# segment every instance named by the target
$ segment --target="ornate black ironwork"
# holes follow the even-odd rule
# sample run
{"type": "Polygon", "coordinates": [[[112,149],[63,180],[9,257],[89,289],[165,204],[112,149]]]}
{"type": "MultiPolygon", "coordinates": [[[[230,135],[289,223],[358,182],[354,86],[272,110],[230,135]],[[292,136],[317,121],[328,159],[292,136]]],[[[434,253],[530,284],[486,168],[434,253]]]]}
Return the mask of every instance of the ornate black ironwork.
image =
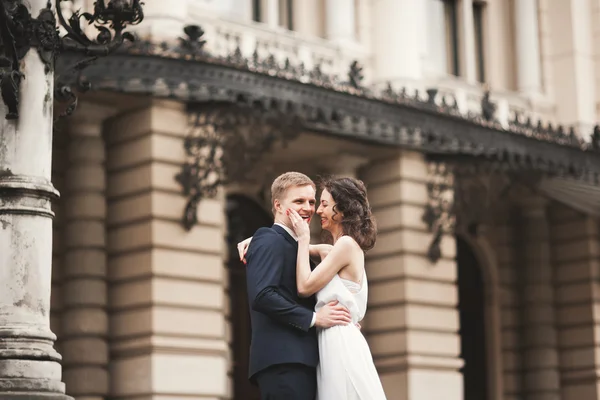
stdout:
{"type": "Polygon", "coordinates": [[[509,124],[502,125],[496,120],[489,96],[482,99],[481,113],[464,113],[459,110],[457,99],[453,95],[435,88],[428,88],[426,95],[389,85],[380,92],[362,87],[358,89],[349,84],[348,77],[339,77],[325,72],[318,64],[310,69],[289,59],[278,62],[272,54],[255,51],[253,55],[245,56],[239,47],[234,47],[231,53],[223,56],[215,56],[205,47],[200,27],[186,28],[186,41],[199,43],[190,47],[182,42],[154,43],[146,40],[125,44],[117,54],[86,69],[82,77],[91,81],[97,90],[110,90],[173,98],[188,102],[209,102],[220,101],[235,104],[248,97],[260,100],[270,108],[284,100],[294,106],[289,115],[303,115],[304,128],[318,132],[387,145],[400,146],[435,155],[466,156],[485,161],[596,182],[600,181],[600,160],[598,147],[593,140],[585,140],[572,129],[550,126],[514,113],[509,124]]]}
{"type": "Polygon", "coordinates": [[[428,248],[427,256],[432,263],[436,263],[442,257],[441,248],[441,241],[444,234],[452,234],[455,222],[454,209],[454,183],[452,171],[448,166],[442,163],[429,163],[429,179],[427,183],[428,201],[422,219],[427,226],[429,232],[433,234],[433,238],[428,248]]]}
{"type": "MultiPolygon", "coordinates": [[[[52,1],[48,0],[46,5],[35,18],[31,15],[27,6],[20,0],[0,0],[0,88],[3,101],[8,109],[6,119],[18,119],[19,91],[21,81],[26,78],[20,69],[20,62],[31,48],[35,48],[45,66],[47,74],[53,69],[56,55],[64,51],[73,51],[82,53],[91,58],[84,62],[79,62],[71,68],[77,71],[90,64],[96,57],[108,54],[115,50],[126,40],[133,40],[131,33],[123,32],[126,26],[140,23],[143,19],[142,4],[139,0],[99,0],[95,2],[93,14],[76,11],[67,21],[63,15],[61,4],[70,0],[55,0],[54,4],[56,12],[52,10],[52,1]],[[99,33],[95,39],[89,39],[81,26],[82,19],[96,28],[99,33]],[[57,27],[57,20],[67,33],[64,37],[60,37],[57,27]]],[[[65,113],[71,113],[76,103],[76,97],[71,88],[56,84],[56,92],[58,99],[67,99],[71,101],[65,113]]]]}
{"type": "Polygon", "coordinates": [[[298,134],[301,126],[295,118],[291,118],[282,112],[265,111],[262,104],[256,103],[245,106],[235,106],[224,104],[201,104],[190,107],[190,131],[184,142],[186,153],[188,157],[176,179],[182,187],[183,192],[188,198],[182,222],[186,230],[190,230],[197,222],[197,207],[202,199],[216,196],[219,186],[227,183],[244,181],[248,177],[256,163],[273,145],[277,141],[287,142],[298,134]]]}
{"type": "Polygon", "coordinates": [[[143,3],[139,0],[95,0],[93,14],[85,12],[75,11],[67,21],[62,12],[61,4],[73,0],[55,0],[55,4],[58,20],[67,33],[62,39],[60,45],[61,50],[81,52],[89,56],[100,56],[107,55],[121,46],[125,40],[134,41],[134,37],[130,32],[123,32],[128,25],[136,25],[142,22],[144,16],[142,7],[143,3]],[[82,19],[97,29],[98,33],[95,39],[89,38],[80,25],[82,19]]]}
{"type": "Polygon", "coordinates": [[[496,106],[490,99],[490,94],[489,90],[487,90],[482,98],[481,103],[482,113],[482,117],[487,121],[494,121],[495,117],[494,115],[496,110],[496,106]]]}
{"type": "Polygon", "coordinates": [[[427,256],[432,263],[436,263],[442,256],[441,243],[444,234],[454,235],[458,229],[471,235],[477,236],[481,226],[492,225],[498,221],[498,214],[510,203],[507,198],[514,188],[519,184],[524,188],[535,188],[541,175],[532,170],[525,174],[520,170],[517,172],[502,164],[481,162],[475,163],[468,159],[448,157],[444,159],[430,159],[428,164],[429,174],[427,186],[428,200],[422,219],[433,237],[428,248],[427,256]]]}

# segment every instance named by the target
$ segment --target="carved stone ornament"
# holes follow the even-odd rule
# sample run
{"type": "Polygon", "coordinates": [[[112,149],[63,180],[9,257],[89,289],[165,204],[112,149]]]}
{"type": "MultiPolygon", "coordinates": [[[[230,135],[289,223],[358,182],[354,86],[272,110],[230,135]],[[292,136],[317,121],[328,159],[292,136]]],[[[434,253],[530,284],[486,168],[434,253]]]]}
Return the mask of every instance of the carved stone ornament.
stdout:
{"type": "MultiPolygon", "coordinates": [[[[62,73],[76,74],[100,56],[107,55],[115,50],[126,40],[133,41],[133,35],[124,31],[127,25],[135,25],[143,20],[142,3],[138,0],[99,0],[94,3],[93,13],[81,13],[77,10],[67,21],[62,12],[62,4],[72,0],[54,0],[54,10],[52,0],[48,0],[47,5],[37,16],[32,16],[22,0],[0,0],[0,89],[3,100],[8,110],[6,119],[18,119],[19,89],[21,81],[26,78],[20,70],[20,63],[31,48],[35,48],[46,68],[46,73],[53,71],[55,58],[60,52],[71,51],[85,54],[87,60],[80,60],[62,73]],[[94,26],[99,32],[94,40],[88,37],[81,25],[81,19],[94,26]],[[68,33],[61,38],[58,29],[58,22],[68,33]]],[[[67,107],[65,114],[71,114],[76,105],[76,97],[71,89],[61,84],[59,75],[55,84],[57,99],[70,101],[71,105],[67,107]]],[[[81,88],[86,87],[82,83],[81,88]]]]}
{"type": "Polygon", "coordinates": [[[280,141],[284,143],[298,135],[300,125],[297,120],[286,115],[262,110],[259,104],[244,107],[221,104],[208,105],[201,104],[190,107],[189,133],[184,142],[187,158],[180,173],[175,178],[182,188],[183,194],[188,198],[182,222],[186,230],[190,230],[197,222],[197,209],[201,199],[215,197],[219,187],[226,183],[243,181],[248,177],[256,163],[264,153],[270,150],[275,142],[280,141]]]}

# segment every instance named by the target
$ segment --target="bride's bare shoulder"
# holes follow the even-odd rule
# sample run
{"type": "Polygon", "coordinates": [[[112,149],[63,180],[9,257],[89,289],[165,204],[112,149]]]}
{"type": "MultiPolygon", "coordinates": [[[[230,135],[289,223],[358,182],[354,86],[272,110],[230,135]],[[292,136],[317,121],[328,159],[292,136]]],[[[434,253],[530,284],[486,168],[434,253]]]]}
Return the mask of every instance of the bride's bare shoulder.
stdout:
{"type": "Polygon", "coordinates": [[[337,240],[334,246],[334,247],[338,247],[342,249],[347,251],[354,250],[358,249],[362,251],[359,246],[355,239],[350,236],[346,235],[344,235],[337,240]]]}

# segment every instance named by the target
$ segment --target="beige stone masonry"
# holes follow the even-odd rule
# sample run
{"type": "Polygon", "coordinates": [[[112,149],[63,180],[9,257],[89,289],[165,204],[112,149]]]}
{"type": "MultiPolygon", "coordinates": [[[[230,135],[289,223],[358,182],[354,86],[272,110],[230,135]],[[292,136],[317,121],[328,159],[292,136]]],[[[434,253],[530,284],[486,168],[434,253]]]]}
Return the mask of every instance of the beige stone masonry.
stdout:
{"type": "Polygon", "coordinates": [[[104,399],[109,393],[108,365],[109,355],[107,338],[109,333],[107,309],[106,238],[106,207],[105,146],[102,136],[103,120],[111,114],[111,109],[84,102],[68,126],[69,140],[66,156],[68,164],[63,201],[65,224],[64,234],[65,248],[62,278],[63,312],[61,339],[63,344],[63,373],[68,393],[77,399],[94,400],[104,399]]]}
{"type": "Polygon", "coordinates": [[[521,343],[519,334],[521,330],[519,313],[520,301],[518,290],[517,263],[518,259],[515,247],[517,242],[516,235],[516,230],[512,220],[507,215],[503,224],[497,224],[488,232],[497,260],[500,294],[500,341],[502,364],[503,399],[510,400],[521,399],[523,390],[521,375],[523,367],[521,351],[521,343]]]}
{"type": "Polygon", "coordinates": [[[550,218],[553,261],[555,265],[556,304],[557,316],[561,390],[561,400],[596,400],[600,398],[598,375],[598,366],[600,362],[600,307],[597,299],[600,292],[598,284],[600,261],[600,247],[598,221],[578,213],[561,205],[555,204],[550,208],[550,218]]]}
{"type": "Polygon", "coordinates": [[[521,319],[521,343],[523,398],[528,399],[560,400],[560,384],[555,303],[554,273],[552,266],[550,232],[546,209],[547,201],[539,198],[532,198],[521,201],[519,239],[518,247],[519,255],[519,281],[517,285],[520,291],[521,306],[519,315],[521,319]]]}
{"type": "Polygon", "coordinates": [[[368,188],[369,199],[378,222],[379,234],[375,248],[368,253],[369,304],[366,321],[366,334],[388,398],[402,400],[437,399],[462,400],[462,378],[459,369],[461,365],[457,304],[458,298],[456,283],[455,242],[452,237],[445,237],[442,242],[442,258],[436,265],[432,265],[425,256],[432,236],[421,219],[427,199],[426,183],[427,179],[427,169],[422,154],[403,152],[395,159],[379,162],[370,166],[362,176],[368,188]]]}
{"type": "Polygon", "coordinates": [[[110,283],[111,396],[120,399],[230,399],[228,327],[226,293],[227,279],[223,264],[225,223],[223,198],[204,200],[199,207],[199,224],[186,233],[181,223],[186,200],[175,178],[185,160],[183,142],[188,127],[183,105],[172,102],[156,102],[143,109],[114,118],[107,126],[108,156],[107,160],[108,178],[108,259],[110,283]]]}

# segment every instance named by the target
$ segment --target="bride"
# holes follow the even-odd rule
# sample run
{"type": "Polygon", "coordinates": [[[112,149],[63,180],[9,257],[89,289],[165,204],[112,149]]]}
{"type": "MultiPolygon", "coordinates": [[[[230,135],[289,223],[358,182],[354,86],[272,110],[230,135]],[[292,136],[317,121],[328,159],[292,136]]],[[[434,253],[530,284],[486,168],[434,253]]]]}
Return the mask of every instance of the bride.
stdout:
{"type": "MultiPolygon", "coordinates": [[[[365,316],[368,290],[365,268],[364,252],[372,248],[376,240],[376,228],[367,197],[366,188],[360,180],[349,178],[338,178],[324,181],[317,214],[321,217],[321,225],[332,237],[333,245],[310,245],[310,230],[307,222],[294,210],[286,210],[298,239],[296,275],[299,295],[307,297],[316,293],[316,311],[331,301],[337,301],[351,312],[352,323],[325,329],[318,329],[319,356],[320,362],[317,368],[317,398],[321,400],[382,400],[386,398],[368,345],[357,325],[365,316]],[[311,271],[310,255],[321,258],[321,263],[311,271]]],[[[251,238],[240,243],[241,259],[251,238]]]]}

